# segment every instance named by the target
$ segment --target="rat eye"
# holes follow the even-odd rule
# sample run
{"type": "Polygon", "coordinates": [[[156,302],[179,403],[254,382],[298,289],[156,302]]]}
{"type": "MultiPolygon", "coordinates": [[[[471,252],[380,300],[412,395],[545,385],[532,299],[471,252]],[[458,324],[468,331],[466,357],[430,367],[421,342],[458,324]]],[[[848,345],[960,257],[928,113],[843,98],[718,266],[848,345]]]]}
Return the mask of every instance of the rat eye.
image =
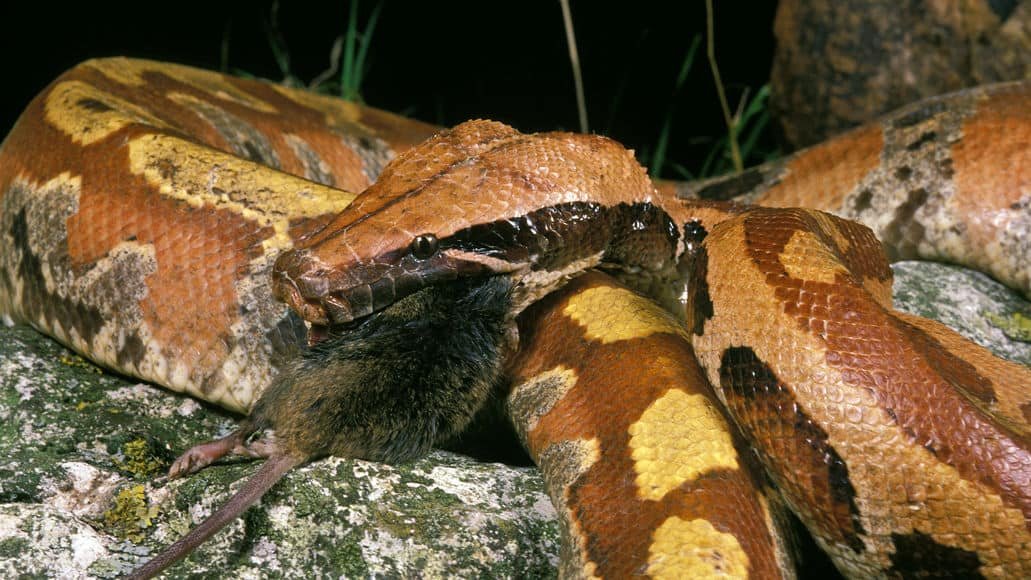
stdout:
{"type": "Polygon", "coordinates": [[[427,233],[418,236],[411,242],[410,251],[414,257],[421,260],[426,259],[432,256],[437,252],[438,246],[438,240],[436,236],[432,234],[427,233]]]}

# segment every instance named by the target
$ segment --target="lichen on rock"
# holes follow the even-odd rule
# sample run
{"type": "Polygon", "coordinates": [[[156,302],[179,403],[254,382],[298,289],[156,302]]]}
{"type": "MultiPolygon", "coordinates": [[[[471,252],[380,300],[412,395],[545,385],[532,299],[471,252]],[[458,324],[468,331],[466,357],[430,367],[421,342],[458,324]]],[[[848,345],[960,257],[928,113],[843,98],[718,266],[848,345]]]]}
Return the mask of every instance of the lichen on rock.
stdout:
{"type": "MultiPolygon", "coordinates": [[[[225,502],[258,467],[257,462],[234,461],[210,467],[182,480],[167,482],[159,474],[176,455],[197,442],[229,434],[239,417],[176,394],[107,373],[96,373],[93,365],[61,362],[70,352],[27,327],[0,328],[0,577],[28,576],[112,578],[121,575],[167,546],[225,502]]],[[[409,465],[393,466],[336,458],[317,461],[288,474],[261,502],[173,570],[176,575],[242,575],[255,578],[305,575],[344,576],[552,577],[557,573],[558,535],[554,513],[536,469],[478,462],[462,455],[439,451],[409,465]]],[[[989,318],[1029,312],[1029,303],[987,278],[959,268],[921,262],[896,265],[896,295],[899,306],[911,312],[940,318],[1006,356],[1031,365],[1031,345],[1007,338],[989,318]]]]}

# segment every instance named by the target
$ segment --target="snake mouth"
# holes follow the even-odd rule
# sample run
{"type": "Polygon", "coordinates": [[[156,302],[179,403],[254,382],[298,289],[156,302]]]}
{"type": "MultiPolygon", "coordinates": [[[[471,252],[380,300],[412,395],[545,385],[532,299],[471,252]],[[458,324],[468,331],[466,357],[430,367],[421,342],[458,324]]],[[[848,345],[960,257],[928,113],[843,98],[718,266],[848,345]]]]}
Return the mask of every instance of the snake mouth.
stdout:
{"type": "Polygon", "coordinates": [[[304,319],[316,325],[329,326],[341,326],[373,313],[373,291],[370,285],[364,284],[341,291],[331,291],[331,272],[322,268],[310,268],[304,271],[291,268],[279,268],[279,262],[273,272],[272,287],[274,297],[285,303],[304,319]]]}
{"type": "Polygon", "coordinates": [[[329,266],[306,249],[285,252],[277,259],[272,272],[272,292],[275,298],[285,303],[307,322],[335,330],[362,319],[435,282],[454,278],[457,274],[445,266],[425,262],[414,264],[409,256],[385,255],[374,261],[351,264],[346,267],[329,266]]]}
{"type": "Polygon", "coordinates": [[[511,270],[511,265],[500,260],[501,267],[476,253],[457,251],[435,253],[431,256],[419,258],[406,249],[387,252],[376,257],[361,261],[353,260],[343,265],[326,262],[310,249],[295,249],[283,253],[276,260],[271,275],[272,291],[275,298],[285,303],[306,321],[318,327],[326,327],[330,334],[385,308],[426,287],[464,277],[494,274],[511,270]]]}

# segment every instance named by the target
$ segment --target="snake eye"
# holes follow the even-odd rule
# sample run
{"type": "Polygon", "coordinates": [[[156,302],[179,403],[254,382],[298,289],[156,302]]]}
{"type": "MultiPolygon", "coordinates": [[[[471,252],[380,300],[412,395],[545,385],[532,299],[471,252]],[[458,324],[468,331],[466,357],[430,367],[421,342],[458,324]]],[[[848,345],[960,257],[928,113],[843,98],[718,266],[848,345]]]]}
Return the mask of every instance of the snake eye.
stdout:
{"type": "Polygon", "coordinates": [[[426,259],[434,255],[438,249],[438,240],[436,236],[432,234],[427,233],[417,236],[412,242],[410,248],[411,254],[417,259],[421,260],[426,259]]]}

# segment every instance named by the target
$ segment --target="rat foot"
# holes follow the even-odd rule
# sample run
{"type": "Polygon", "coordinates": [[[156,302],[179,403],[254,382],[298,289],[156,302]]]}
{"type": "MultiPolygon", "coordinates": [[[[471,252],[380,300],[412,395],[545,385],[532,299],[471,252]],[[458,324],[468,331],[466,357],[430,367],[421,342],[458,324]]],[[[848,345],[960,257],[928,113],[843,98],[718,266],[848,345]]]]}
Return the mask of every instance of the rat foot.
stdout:
{"type": "Polygon", "coordinates": [[[190,448],[174,461],[168,472],[169,479],[174,479],[195,473],[215,461],[229,455],[244,456],[254,458],[267,458],[275,452],[276,446],[272,441],[265,439],[258,440],[250,443],[245,442],[247,438],[254,430],[248,427],[242,427],[226,437],[196,445],[190,448]]]}

